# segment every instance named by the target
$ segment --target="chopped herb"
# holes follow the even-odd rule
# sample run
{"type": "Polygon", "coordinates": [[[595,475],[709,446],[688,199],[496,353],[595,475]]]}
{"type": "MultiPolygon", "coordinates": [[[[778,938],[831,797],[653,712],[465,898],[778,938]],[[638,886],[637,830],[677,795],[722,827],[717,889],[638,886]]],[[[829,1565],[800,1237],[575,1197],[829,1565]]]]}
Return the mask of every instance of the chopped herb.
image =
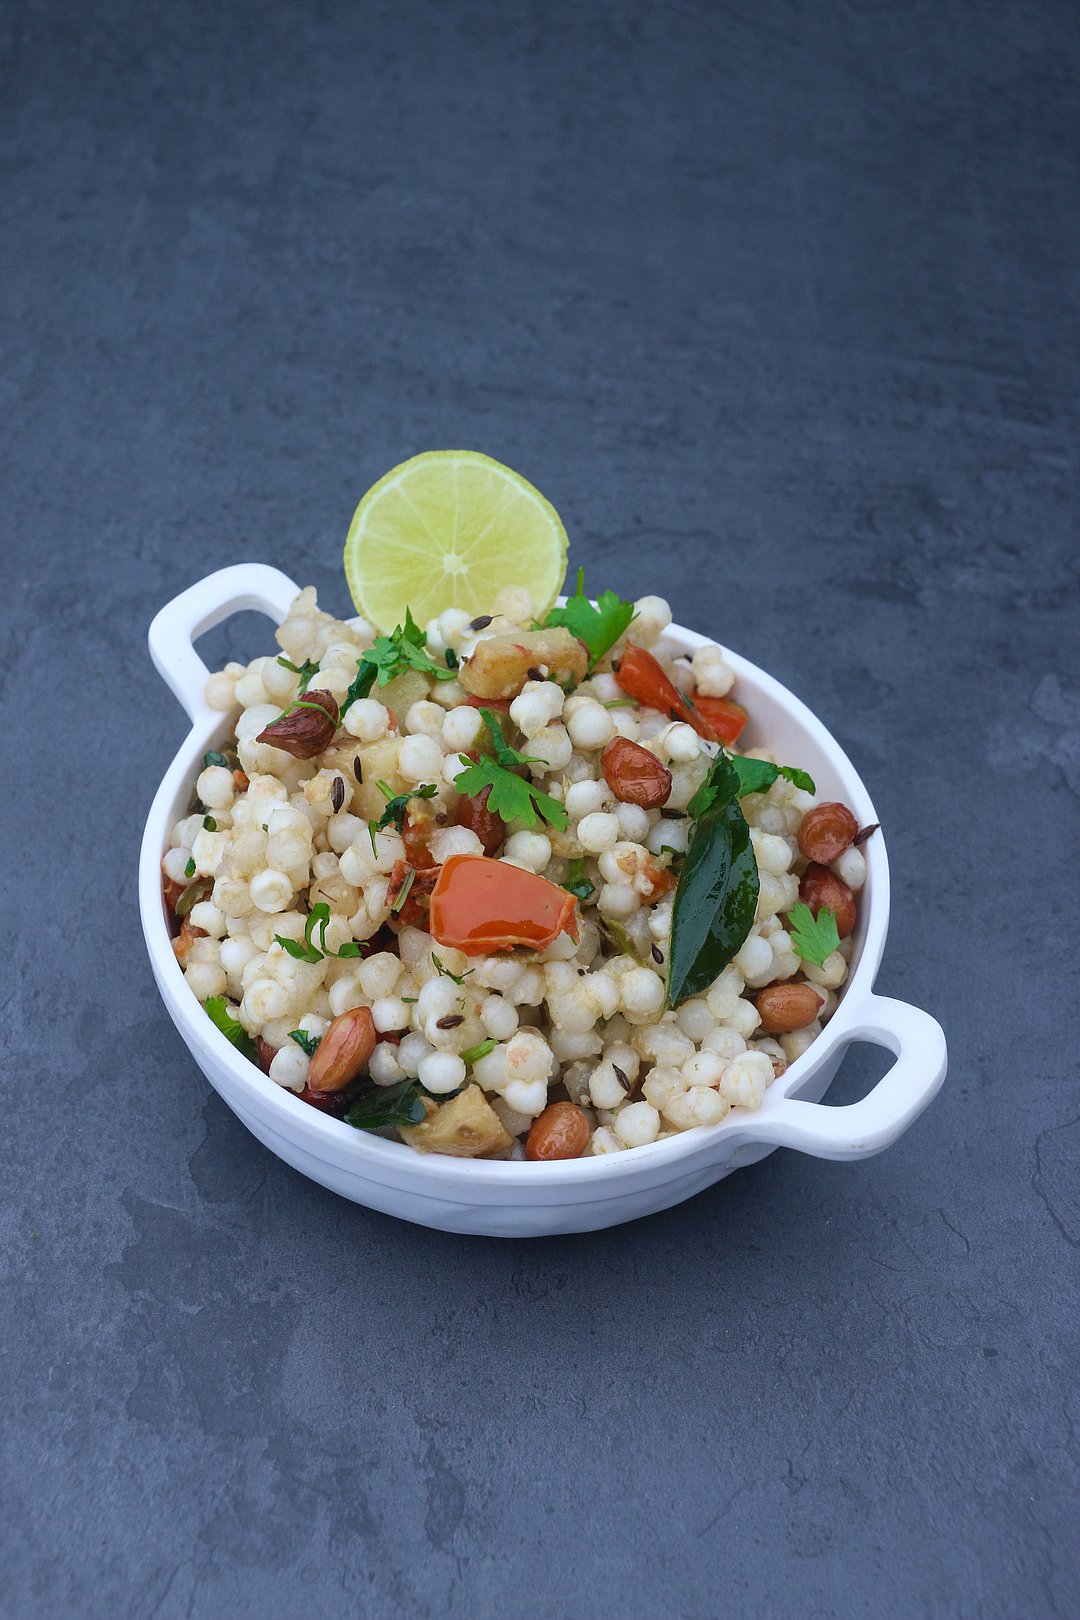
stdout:
{"type": "Polygon", "coordinates": [[[217,823],[212,815],[207,814],[203,818],[202,825],[204,829],[212,832],[217,830],[217,823]]]}
{"type": "Polygon", "coordinates": [[[457,654],[454,649],[448,647],[444,655],[446,664],[449,669],[456,671],[459,666],[459,659],[457,654]]]}
{"type": "Polygon", "coordinates": [[[388,802],[381,817],[370,824],[373,829],[372,840],[374,850],[374,831],[390,828],[402,832],[409,801],[414,798],[423,799],[430,799],[436,796],[439,790],[437,784],[426,784],[419,786],[404,794],[394,795],[393,791],[385,781],[379,780],[376,785],[386,798],[388,802]]]}
{"type": "Polygon", "coordinates": [[[307,659],[302,666],[298,666],[283,656],[278,656],[276,660],[277,663],[300,677],[299,690],[301,694],[306,693],[312,678],[319,670],[319,664],[307,659]]]}
{"type": "Polygon", "coordinates": [[[196,879],[184,888],[178,897],[174,909],[176,916],[182,918],[188,915],[194,905],[210,897],[214,884],[214,878],[206,876],[196,879]]]}
{"type": "MultiPolygon", "coordinates": [[[[777,766],[772,762],[729,755],[738,781],[736,796],[741,798],[753,793],[766,792],[779,777],[783,777],[804,791],[812,793],[816,791],[813,779],[803,770],[788,766],[777,766]]],[[[697,815],[702,812],[694,806],[699,795],[695,794],[688,807],[691,815],[697,815]]]]}
{"type": "Polygon", "coordinates": [[[361,655],[361,664],[372,668],[376,673],[379,687],[385,686],[408,669],[418,670],[440,681],[455,679],[455,670],[436,663],[427,652],[424,632],[412,618],[411,612],[407,607],[405,625],[396,627],[391,636],[378,636],[373,646],[361,655]]]}
{"type": "Polygon", "coordinates": [[[561,607],[556,607],[548,615],[546,625],[564,627],[589,647],[591,669],[627,630],[635,615],[634,605],[623,600],[612,590],[605,591],[594,605],[584,593],[584,570],[579,568],[575,594],[561,607]]]}
{"type": "Polygon", "coordinates": [[[430,956],[438,974],[447,977],[460,986],[463,982],[464,978],[474,973],[476,969],[468,969],[462,975],[457,975],[450,971],[433,951],[430,956]]]}
{"type": "Polygon", "coordinates": [[[545,821],[560,830],[568,825],[568,815],[561,802],[539,790],[529,781],[514,774],[514,768],[534,762],[531,756],[523,755],[506,744],[496,716],[488,708],[481,708],[480,713],[493,744],[495,759],[483,754],[475,763],[463,755],[459,756],[467,768],[454,780],[458,791],[470,797],[478,797],[486,788],[490,788],[487,804],[504,822],[521,821],[528,827],[535,826],[538,814],[545,821]]]}
{"type": "Polygon", "coordinates": [[[204,1003],[204,1009],[218,1030],[246,1057],[253,1062],[257,1062],[255,1044],[243,1027],[229,1012],[226,999],[222,996],[208,998],[204,1003]]]}
{"type": "Polygon", "coordinates": [[[190,879],[195,875],[196,869],[196,864],[193,857],[189,857],[185,865],[184,872],[185,877],[190,879]]]}
{"type": "Polygon", "coordinates": [[[585,874],[585,863],[584,858],[572,858],[569,863],[568,882],[562,886],[583,903],[588,900],[595,891],[595,887],[585,874]]]}
{"type": "Polygon", "coordinates": [[[325,931],[330,919],[330,911],[327,903],[319,902],[311,909],[305,924],[305,944],[284,936],[275,935],[274,939],[290,956],[313,964],[321,961],[325,957],[354,958],[363,955],[363,947],[355,941],[348,941],[335,951],[326,946],[325,931]],[[319,946],[315,945],[313,936],[317,929],[320,933],[319,946]]]}
{"type": "Polygon", "coordinates": [[[204,755],[204,769],[212,766],[224,768],[230,771],[237,770],[240,766],[239,756],[235,748],[227,747],[221,750],[211,750],[204,755]]]}
{"type": "Polygon", "coordinates": [[[789,931],[791,935],[793,952],[803,960],[820,967],[829,955],[839,947],[839,940],[835,914],[830,908],[821,907],[816,918],[804,902],[796,902],[788,916],[789,931]]]}
{"type": "Polygon", "coordinates": [[[397,915],[401,910],[410,892],[416,877],[416,870],[409,865],[405,871],[401,884],[390,905],[391,914],[397,915]]]}
{"type": "Polygon", "coordinates": [[[498,1044],[497,1040],[491,1037],[487,1037],[476,1045],[460,1053],[460,1057],[468,1068],[493,1051],[498,1044]]]}
{"type": "Polygon", "coordinates": [[[321,1037],[314,1036],[308,1032],[298,1028],[288,1032],[288,1038],[295,1042],[305,1053],[309,1058],[313,1057],[320,1043],[321,1037]]]}
{"type": "Polygon", "coordinates": [[[339,709],[339,716],[342,720],[345,714],[354,702],[368,696],[374,683],[377,671],[373,664],[364,662],[362,657],[357,660],[358,670],[339,709]]]}
{"type": "Polygon", "coordinates": [[[636,707],[637,703],[635,699],[627,697],[615,700],[609,700],[604,702],[602,706],[606,709],[615,709],[625,707],[636,707]]]}
{"type": "Polygon", "coordinates": [[[392,1127],[415,1125],[422,1122],[426,1114],[424,1102],[420,1096],[416,1080],[406,1080],[385,1088],[374,1084],[364,1087],[354,1095],[349,1111],[344,1116],[345,1122],[357,1129],[374,1131],[392,1127]]]}
{"type": "Polygon", "coordinates": [[[620,924],[597,913],[595,920],[602,938],[619,954],[627,955],[643,965],[641,957],[626,929],[620,924]]]}
{"type": "Polygon", "coordinates": [[[404,996],[400,998],[404,1004],[414,1004],[418,1001],[418,997],[404,996]]]}

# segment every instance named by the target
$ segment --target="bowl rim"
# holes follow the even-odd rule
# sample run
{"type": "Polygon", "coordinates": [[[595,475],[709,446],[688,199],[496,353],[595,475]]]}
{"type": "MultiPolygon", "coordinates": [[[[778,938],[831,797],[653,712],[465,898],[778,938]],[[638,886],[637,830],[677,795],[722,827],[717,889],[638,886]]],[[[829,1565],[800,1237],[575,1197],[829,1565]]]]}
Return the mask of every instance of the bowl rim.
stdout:
{"type": "MultiPolygon", "coordinates": [[[[224,1071],[252,1112],[272,1115],[278,1132],[363,1177],[366,1171],[399,1185],[428,1183],[442,1195],[456,1186],[464,1196],[483,1187],[532,1191],[601,1181],[615,1174],[650,1177],[715,1145],[717,1160],[727,1157],[732,1140],[744,1141],[747,1121],[764,1121],[761,1110],[747,1116],[735,1110],[716,1126],[698,1126],[653,1143],[596,1156],[550,1162],[474,1159],[419,1152],[408,1145],[360,1131],[314,1108],[274,1082],[246,1058],[213,1025],[188,987],[173,951],[161,893],[160,868],[179,790],[193,782],[195,762],[211,745],[230,716],[203,708],[168,766],[148,811],[140,850],[139,895],[142,926],[154,976],[169,1014],[206,1078],[217,1088],[205,1063],[224,1071]]],[[[766,1105],[796,1097],[834,1052],[852,1038],[851,1028],[873,1000],[872,989],[884,949],[889,917],[889,866],[884,836],[879,828],[862,848],[867,861],[866,906],[860,906],[856,952],[844,993],[832,1018],[805,1053],[768,1089],[766,1105]]],[[[807,705],[773,676],[720,642],[736,677],[772,700],[807,734],[843,784],[845,799],[862,827],[879,821],[870,795],[845,750],[807,705]]],[[[678,653],[713,643],[713,638],[673,622],[659,639],[660,648],[678,653]]],[[[356,616],[347,623],[365,626],[356,616]]]]}

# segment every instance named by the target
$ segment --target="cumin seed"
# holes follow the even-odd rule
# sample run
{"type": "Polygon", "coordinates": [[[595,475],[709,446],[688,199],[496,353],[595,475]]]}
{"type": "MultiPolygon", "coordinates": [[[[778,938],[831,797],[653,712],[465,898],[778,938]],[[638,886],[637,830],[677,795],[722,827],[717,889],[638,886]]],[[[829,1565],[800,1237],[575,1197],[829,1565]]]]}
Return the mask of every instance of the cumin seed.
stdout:
{"type": "Polygon", "coordinates": [[[464,1022],[464,1016],[460,1014],[455,1015],[448,1015],[436,1021],[436,1027],[445,1030],[455,1028],[464,1022]]]}
{"type": "Polygon", "coordinates": [[[493,616],[489,614],[481,615],[471,621],[469,628],[473,631],[478,631],[488,627],[493,622],[493,616]]]}
{"type": "Polygon", "coordinates": [[[339,776],[335,776],[332,787],[331,796],[331,801],[334,812],[339,813],[344,802],[345,788],[343,779],[339,776]]]}

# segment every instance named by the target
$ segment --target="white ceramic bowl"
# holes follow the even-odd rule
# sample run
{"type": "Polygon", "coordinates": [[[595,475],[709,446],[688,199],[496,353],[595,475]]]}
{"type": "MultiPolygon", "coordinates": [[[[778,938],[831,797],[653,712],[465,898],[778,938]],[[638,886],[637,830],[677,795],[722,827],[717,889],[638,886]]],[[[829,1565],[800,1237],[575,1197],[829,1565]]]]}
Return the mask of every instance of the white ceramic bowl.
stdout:
{"type": "MultiPolygon", "coordinates": [[[[156,616],[148,633],[152,658],[192,720],[191,731],[166,772],[148,815],[141,851],[139,890],[143,928],[154,974],[167,1009],[197,1063],[225,1101],[263,1144],[297,1170],[351,1200],[420,1224],[449,1231],[514,1237],[594,1230],[672,1206],[781,1145],[827,1159],[858,1159],[877,1153],[895,1141],[928,1104],[944,1080],[947,1058],[943,1031],[932,1017],[913,1006],[872,993],[889,918],[889,872],[883,835],[878,831],[864,846],[869,876],[861,896],[853,968],[838,1009],[812,1047],[771,1086],[758,1113],[735,1112],[717,1127],[695,1129],[657,1143],[611,1155],[554,1163],[489,1162],[428,1155],[356,1130],[314,1109],[268,1079],[218,1032],[188,988],[173,953],[161,893],[160,863],[170,828],[185,812],[204,752],[221,740],[227,722],[203,700],[207,669],[191,645],[194,639],[238,610],[259,609],[280,624],[298,587],[280,571],[259,564],[223,568],[182,593],[156,616]],[[864,1099],[844,1107],[819,1106],[848,1045],[856,1039],[883,1045],[897,1056],[893,1066],[864,1099]]],[[[751,713],[748,744],[762,743],[811,772],[823,797],[847,802],[862,826],[877,820],[869,795],[841,748],[804,705],[766,673],[731,654],[739,697],[751,713]]],[[[692,650],[706,638],[673,625],[664,642],[677,651],[692,650]]]]}

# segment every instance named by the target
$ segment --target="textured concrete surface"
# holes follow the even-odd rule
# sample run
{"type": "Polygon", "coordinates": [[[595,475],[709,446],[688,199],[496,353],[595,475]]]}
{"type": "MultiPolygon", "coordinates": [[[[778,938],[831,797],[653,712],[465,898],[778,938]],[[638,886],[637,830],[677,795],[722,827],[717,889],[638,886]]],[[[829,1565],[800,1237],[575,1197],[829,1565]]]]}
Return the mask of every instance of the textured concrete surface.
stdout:
{"type": "MultiPolygon", "coordinates": [[[[448,5],[66,4],[19,0],[2,10],[3,656],[6,762],[2,1059],[5,1091],[0,1606],[5,1617],[563,1617],[1032,1620],[1080,1613],[1075,1314],[1079,1233],[1074,872],[1080,768],[1077,542],[1078,11],[1069,3],[448,5]],[[355,499],[378,474],[417,448],[466,444],[508,460],[556,501],[594,584],[666,591],[678,614],[773,668],[833,726],[870,784],[889,830],[896,906],[880,987],[936,1011],[951,1038],[952,1074],[937,1104],[892,1152],[854,1167],[778,1154],[682,1208],[620,1232],[533,1244],[462,1240],[411,1229],[337,1201],[271,1159],[209,1093],[157,1000],[138,935],[133,877],[141,818],[183,722],[145,657],[145,625],[161,602],[206,571],[241,558],[281,563],[345,606],[338,551],[355,499]]],[[[836,1093],[851,1098],[881,1070],[854,1054],[836,1093]]],[[[257,626],[246,620],[210,642],[256,652],[257,626]]]]}

